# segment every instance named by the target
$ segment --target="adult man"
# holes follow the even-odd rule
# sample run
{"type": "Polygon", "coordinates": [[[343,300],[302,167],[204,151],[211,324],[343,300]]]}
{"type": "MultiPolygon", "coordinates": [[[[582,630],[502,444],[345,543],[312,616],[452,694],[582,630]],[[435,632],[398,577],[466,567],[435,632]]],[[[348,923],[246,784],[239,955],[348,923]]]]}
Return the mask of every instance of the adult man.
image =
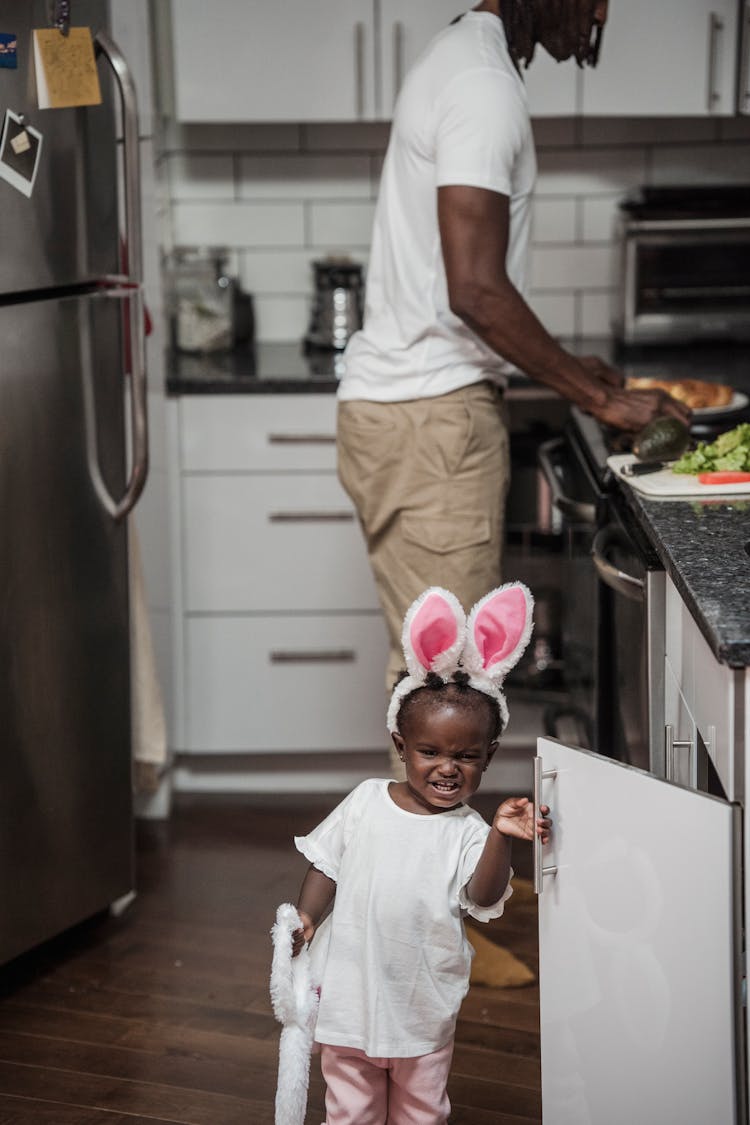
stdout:
{"type": "Polygon", "coordinates": [[[500,581],[504,499],[508,481],[508,442],[500,393],[508,371],[516,367],[605,422],[635,432],[659,412],[689,417],[680,405],[659,392],[624,392],[620,374],[595,357],[575,358],[550,337],[524,300],[526,256],[536,161],[521,64],[528,64],[538,43],[556,59],[595,64],[608,0],[485,0],[433,39],[407,77],[396,107],[377,205],[363,330],[350,340],[339,395],[339,474],[358,509],[390,635],[389,689],[400,662],[400,627],[406,608],[422,589],[433,583],[454,590],[466,609],[500,581]]]}

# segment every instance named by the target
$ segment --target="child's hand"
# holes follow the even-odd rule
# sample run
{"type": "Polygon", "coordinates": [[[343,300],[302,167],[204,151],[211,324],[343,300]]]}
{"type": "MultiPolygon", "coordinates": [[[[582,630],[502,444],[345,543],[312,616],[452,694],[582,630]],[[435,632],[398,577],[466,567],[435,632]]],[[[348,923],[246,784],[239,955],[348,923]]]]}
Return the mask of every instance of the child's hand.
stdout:
{"type": "MultiPolygon", "coordinates": [[[[493,821],[493,826],[503,835],[532,841],[534,834],[534,807],[532,802],[525,797],[507,799],[497,808],[493,821]]],[[[536,833],[541,837],[542,843],[547,843],[550,837],[551,821],[548,815],[550,810],[548,806],[540,805],[540,811],[543,815],[536,820],[536,833]]]]}
{"type": "Polygon", "coordinates": [[[312,938],[316,928],[310,916],[305,911],[297,910],[304,927],[297,930],[292,933],[292,957],[296,957],[300,953],[306,942],[309,942],[312,938]]]}

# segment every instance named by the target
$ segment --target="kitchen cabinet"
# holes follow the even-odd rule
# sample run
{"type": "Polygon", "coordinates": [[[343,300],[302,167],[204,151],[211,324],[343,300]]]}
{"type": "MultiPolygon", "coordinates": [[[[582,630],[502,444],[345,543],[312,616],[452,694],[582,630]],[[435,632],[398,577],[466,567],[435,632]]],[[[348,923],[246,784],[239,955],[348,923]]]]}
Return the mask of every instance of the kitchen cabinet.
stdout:
{"type": "MultiPolygon", "coordinates": [[[[293,122],[389,120],[403,77],[429,39],[467,7],[452,0],[313,0],[282,0],[263,6],[231,0],[213,0],[208,18],[203,0],[171,0],[175,116],[184,122],[293,122]]],[[[532,114],[564,116],[575,112],[579,75],[575,66],[560,67],[540,49],[526,76],[532,114]]]]}
{"type": "Polygon", "coordinates": [[[543,1125],[659,1125],[664,1122],[738,1123],[744,1080],[741,1024],[742,944],[737,883],[740,809],[730,803],[656,778],[649,774],[547,738],[538,740],[537,792],[550,807],[556,828],[537,865],[539,896],[539,964],[543,1125]]]}
{"type": "Polygon", "coordinates": [[[630,0],[626,3],[610,3],[599,63],[595,70],[586,69],[583,75],[583,115],[672,116],[730,115],[736,113],[737,51],[739,10],[737,0],[630,0]]]}
{"type": "Polygon", "coordinates": [[[738,91],[738,109],[741,114],[750,114],[750,0],[743,0],[741,14],[740,61],[738,91]]]}
{"type": "Polygon", "coordinates": [[[179,514],[175,534],[181,557],[179,628],[180,671],[176,693],[180,715],[178,749],[187,754],[227,754],[382,749],[387,743],[384,694],[379,691],[387,658],[387,637],[361,533],[352,505],[337,480],[335,468],[335,394],[251,394],[184,397],[178,400],[179,514]]]}

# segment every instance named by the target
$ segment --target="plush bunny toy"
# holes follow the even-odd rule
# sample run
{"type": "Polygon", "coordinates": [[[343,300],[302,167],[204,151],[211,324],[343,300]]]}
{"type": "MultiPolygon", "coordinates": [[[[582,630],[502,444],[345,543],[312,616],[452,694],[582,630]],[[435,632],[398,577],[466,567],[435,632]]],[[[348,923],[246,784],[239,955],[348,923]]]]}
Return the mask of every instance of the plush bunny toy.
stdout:
{"type": "Polygon", "coordinates": [[[292,958],[292,934],[303,926],[296,907],[286,902],[278,907],[275,923],[271,931],[273,949],[270,988],[272,1004],[275,1016],[283,1026],[280,1039],[277,1087],[275,1106],[275,1125],[304,1125],[309,1079],[310,1060],[319,1000],[318,990],[311,978],[310,955],[306,944],[296,958],[292,958]]]}
{"type": "Polygon", "coordinates": [[[398,733],[398,715],[402,700],[425,683],[428,673],[433,672],[447,681],[459,670],[468,674],[471,687],[490,696],[498,703],[503,731],[508,723],[508,712],[502,684],[510,669],[518,662],[530,639],[532,628],[533,597],[525,585],[513,581],[486,594],[472,609],[467,620],[460,604],[452,593],[439,587],[430,587],[413,602],[405,617],[402,633],[402,642],[408,674],[394,689],[387,714],[387,728],[392,733],[398,733]]]}

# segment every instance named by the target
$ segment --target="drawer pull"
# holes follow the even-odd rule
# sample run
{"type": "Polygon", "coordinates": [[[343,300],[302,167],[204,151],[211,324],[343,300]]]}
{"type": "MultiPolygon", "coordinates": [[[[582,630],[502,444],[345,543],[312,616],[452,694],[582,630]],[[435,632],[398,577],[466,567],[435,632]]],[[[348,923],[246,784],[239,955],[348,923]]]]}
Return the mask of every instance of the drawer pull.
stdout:
{"type": "Polygon", "coordinates": [[[335,444],[336,440],[335,434],[317,433],[268,433],[267,438],[269,444],[335,444]]]}
{"type": "Polygon", "coordinates": [[[271,651],[269,655],[271,663],[275,664],[310,663],[353,663],[356,659],[356,654],[354,650],[348,649],[335,649],[331,650],[279,650],[271,651]]]}
{"type": "Polygon", "coordinates": [[[280,511],[268,513],[268,519],[270,523],[315,522],[350,522],[354,520],[354,513],[347,510],[333,511],[280,511]]]}

